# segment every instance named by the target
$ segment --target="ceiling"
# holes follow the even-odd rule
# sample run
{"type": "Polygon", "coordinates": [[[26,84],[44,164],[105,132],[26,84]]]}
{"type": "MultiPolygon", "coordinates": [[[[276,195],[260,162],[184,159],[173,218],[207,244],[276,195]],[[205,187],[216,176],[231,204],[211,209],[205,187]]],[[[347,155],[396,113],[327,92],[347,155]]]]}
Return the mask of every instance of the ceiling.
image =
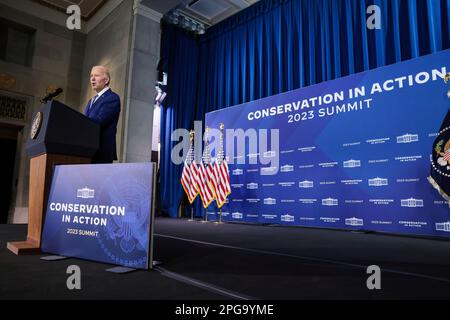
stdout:
{"type": "Polygon", "coordinates": [[[32,0],[35,2],[48,7],[65,13],[68,6],[73,5],[78,5],[81,10],[81,16],[83,20],[88,20],[109,0],[32,0]]]}
{"type": "MultiPolygon", "coordinates": [[[[173,9],[177,9],[187,16],[195,19],[203,23],[207,26],[211,26],[233,15],[259,1],[260,0],[139,0],[142,4],[164,15],[173,9]]],[[[37,3],[62,12],[66,12],[67,7],[74,4],[80,6],[82,19],[88,20],[109,0],[31,0],[37,3]]]]}
{"type": "Polygon", "coordinates": [[[260,0],[142,0],[142,4],[164,15],[173,9],[177,9],[186,15],[202,22],[208,26],[214,25],[246,8],[259,1],[260,0]]]}

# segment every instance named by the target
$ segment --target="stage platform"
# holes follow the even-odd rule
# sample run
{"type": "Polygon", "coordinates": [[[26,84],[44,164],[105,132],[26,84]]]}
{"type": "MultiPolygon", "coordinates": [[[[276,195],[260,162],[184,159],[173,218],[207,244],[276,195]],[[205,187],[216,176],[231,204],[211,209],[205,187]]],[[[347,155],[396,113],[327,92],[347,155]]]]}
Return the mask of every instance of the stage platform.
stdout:
{"type": "Polygon", "coordinates": [[[443,299],[450,298],[450,241],[407,237],[372,233],[367,234],[344,231],[275,226],[248,225],[231,223],[218,225],[213,223],[192,222],[182,219],[157,218],[155,225],[155,259],[163,262],[152,271],[137,271],[126,274],[114,274],[105,271],[110,265],[77,259],[69,259],[53,262],[40,260],[41,255],[17,256],[6,249],[6,241],[25,239],[27,225],[0,225],[0,299],[133,299],[172,300],[263,299],[273,300],[284,299],[290,300],[303,299],[443,299]],[[78,265],[81,269],[81,290],[68,290],[66,286],[68,276],[66,272],[68,265],[78,265]],[[378,265],[381,269],[381,290],[368,290],[366,284],[369,275],[365,271],[369,265],[378,265]]]}

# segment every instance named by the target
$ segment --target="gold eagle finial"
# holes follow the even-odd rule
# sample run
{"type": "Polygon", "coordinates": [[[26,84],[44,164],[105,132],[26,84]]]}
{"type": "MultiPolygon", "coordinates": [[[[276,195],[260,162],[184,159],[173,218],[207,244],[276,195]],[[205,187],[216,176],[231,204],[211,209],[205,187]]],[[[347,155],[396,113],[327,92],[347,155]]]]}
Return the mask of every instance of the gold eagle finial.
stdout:
{"type": "Polygon", "coordinates": [[[450,80],[450,73],[447,73],[444,78],[444,82],[447,84],[450,80]]]}

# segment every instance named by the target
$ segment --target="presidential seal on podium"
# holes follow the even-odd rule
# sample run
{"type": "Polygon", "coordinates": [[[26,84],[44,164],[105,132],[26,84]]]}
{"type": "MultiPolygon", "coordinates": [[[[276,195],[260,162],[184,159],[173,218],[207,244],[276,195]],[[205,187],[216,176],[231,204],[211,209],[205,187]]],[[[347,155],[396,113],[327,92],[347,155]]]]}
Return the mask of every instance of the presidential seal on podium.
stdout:
{"type": "Polygon", "coordinates": [[[31,131],[30,136],[32,140],[36,139],[39,133],[41,126],[42,126],[43,114],[42,112],[38,112],[35,116],[32,123],[31,131]]]}

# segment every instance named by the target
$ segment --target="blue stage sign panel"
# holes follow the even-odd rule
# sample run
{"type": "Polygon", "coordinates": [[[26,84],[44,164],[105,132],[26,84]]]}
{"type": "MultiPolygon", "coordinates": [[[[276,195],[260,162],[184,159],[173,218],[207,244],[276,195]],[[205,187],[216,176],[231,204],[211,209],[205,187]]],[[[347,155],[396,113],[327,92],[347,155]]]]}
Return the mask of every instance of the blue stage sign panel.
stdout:
{"type": "MultiPolygon", "coordinates": [[[[443,78],[450,69],[450,49],[434,54],[254,101],[208,113],[206,117],[206,126],[216,130],[222,122],[225,126],[226,154],[229,158],[229,164],[232,192],[222,212],[224,220],[231,221],[346,229],[354,229],[450,237],[450,207],[428,181],[433,163],[431,158],[434,141],[439,134],[439,129],[449,109],[450,101],[443,78]],[[246,133],[245,156],[238,154],[237,128],[246,133]],[[248,144],[250,136],[257,137],[259,143],[248,144]],[[261,149],[265,141],[268,147],[261,149]],[[271,146],[280,146],[278,151],[271,146]]],[[[450,163],[441,162],[442,170],[450,170],[450,163]]],[[[219,211],[210,209],[208,213],[212,219],[219,211]]]]}
{"type": "Polygon", "coordinates": [[[55,167],[44,225],[41,251],[69,257],[75,257],[140,269],[147,269],[151,267],[152,253],[153,206],[152,201],[153,197],[154,163],[130,163],[128,164],[65,165],[55,167]]]}

